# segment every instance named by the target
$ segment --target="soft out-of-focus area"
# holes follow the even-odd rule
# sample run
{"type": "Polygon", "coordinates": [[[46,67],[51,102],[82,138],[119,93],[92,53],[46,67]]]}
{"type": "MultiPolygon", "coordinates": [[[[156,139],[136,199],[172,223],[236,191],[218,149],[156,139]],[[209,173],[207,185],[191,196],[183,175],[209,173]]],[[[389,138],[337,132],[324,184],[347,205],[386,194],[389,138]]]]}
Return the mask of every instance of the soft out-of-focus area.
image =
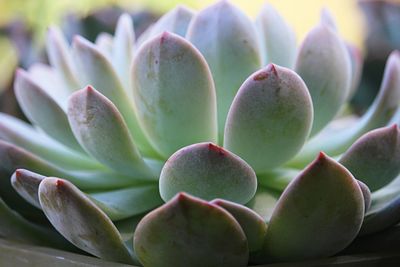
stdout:
{"type": "MultiPolygon", "coordinates": [[[[183,4],[195,9],[200,9],[210,4],[216,0],[189,0],[183,1],[171,0],[167,1],[157,0],[82,0],[78,1],[62,0],[0,0],[0,72],[0,110],[15,116],[23,117],[15,101],[12,90],[12,83],[14,71],[18,66],[25,68],[38,61],[46,62],[46,56],[43,49],[45,36],[48,25],[60,25],[70,40],[76,34],[80,34],[92,41],[99,32],[113,32],[118,16],[124,12],[130,13],[134,21],[137,36],[166,11],[179,4],[183,4]]],[[[304,1],[282,0],[268,0],[276,8],[294,29],[297,34],[298,43],[302,40],[305,34],[319,21],[321,8],[327,8],[335,18],[339,32],[345,40],[357,46],[364,57],[364,64],[362,80],[360,84],[360,89],[352,101],[352,108],[357,112],[362,113],[372,100],[379,88],[385,62],[389,52],[395,49],[400,49],[400,0],[389,1],[361,0],[310,0],[304,1]]],[[[265,0],[232,0],[233,3],[241,7],[251,17],[255,17],[260,10],[265,0]]]]}

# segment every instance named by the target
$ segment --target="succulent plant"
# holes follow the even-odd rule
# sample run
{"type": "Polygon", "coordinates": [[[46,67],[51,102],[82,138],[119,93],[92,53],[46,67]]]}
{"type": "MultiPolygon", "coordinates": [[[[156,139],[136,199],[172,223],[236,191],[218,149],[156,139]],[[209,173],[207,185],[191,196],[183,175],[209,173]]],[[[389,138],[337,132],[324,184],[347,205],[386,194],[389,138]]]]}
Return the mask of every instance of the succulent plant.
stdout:
{"type": "Polygon", "coordinates": [[[344,114],[342,109],[357,88],[362,61],[356,52],[339,37],[332,16],[324,10],[320,24],[311,30],[298,48],[291,29],[273,7],[266,5],[254,23],[229,1],[221,1],[197,13],[181,6],[166,14],[136,41],[130,16],[121,15],[114,36],[101,33],[94,44],[77,35],[70,47],[56,27],[48,31],[47,48],[51,66],[38,64],[16,73],[15,90],[17,98],[32,126],[5,114],[0,114],[0,167],[12,175],[11,184],[21,197],[43,212],[52,227],[38,224],[14,212],[5,202],[1,201],[0,236],[24,242],[72,250],[70,243],[86,252],[106,260],[152,267],[173,266],[245,266],[249,263],[262,263],[299,260],[332,256],[345,248],[360,234],[366,235],[387,228],[400,221],[399,211],[400,131],[396,124],[400,121],[400,60],[398,52],[393,52],[388,60],[379,95],[362,118],[344,114]]]}

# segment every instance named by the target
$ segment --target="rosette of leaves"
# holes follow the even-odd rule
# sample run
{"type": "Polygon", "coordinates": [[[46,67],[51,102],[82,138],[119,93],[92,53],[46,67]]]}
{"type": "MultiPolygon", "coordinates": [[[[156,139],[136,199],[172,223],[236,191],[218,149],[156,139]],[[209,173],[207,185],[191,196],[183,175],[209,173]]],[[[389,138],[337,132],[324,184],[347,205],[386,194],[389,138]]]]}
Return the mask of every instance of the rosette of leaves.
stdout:
{"type": "Polygon", "coordinates": [[[2,168],[13,173],[11,183],[20,196],[42,211],[55,230],[32,223],[14,212],[2,201],[1,237],[68,249],[68,241],[80,249],[105,260],[151,266],[246,266],[250,263],[263,263],[328,257],[342,251],[360,234],[368,234],[387,228],[399,221],[398,183],[395,179],[400,171],[399,117],[400,79],[400,58],[395,51],[388,60],[379,95],[363,117],[341,115],[341,110],[357,88],[362,60],[338,35],[334,21],[326,10],[322,14],[321,21],[297,47],[292,30],[271,6],[266,5],[254,23],[229,1],[221,1],[197,13],[180,6],[165,15],[136,41],[130,17],[123,15],[119,20],[114,36],[102,33],[93,44],[77,35],[70,46],[55,27],[48,32],[47,49],[51,65],[36,64],[28,70],[18,70],[14,88],[18,100],[32,126],[2,113],[0,123],[0,160],[2,168]],[[271,201],[267,189],[276,191],[280,197],[271,201]]]}

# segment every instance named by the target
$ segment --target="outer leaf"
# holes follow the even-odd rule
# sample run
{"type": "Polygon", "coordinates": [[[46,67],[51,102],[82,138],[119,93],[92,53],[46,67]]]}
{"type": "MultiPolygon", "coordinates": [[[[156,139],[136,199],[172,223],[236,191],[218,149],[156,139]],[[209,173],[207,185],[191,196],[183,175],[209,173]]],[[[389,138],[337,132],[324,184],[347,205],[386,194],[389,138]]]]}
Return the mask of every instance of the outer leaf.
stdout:
{"type": "Polygon", "coordinates": [[[0,113],[0,139],[11,143],[29,151],[38,156],[63,168],[70,169],[100,169],[103,167],[96,162],[81,154],[73,151],[60,144],[47,136],[40,133],[29,124],[12,116],[6,114],[0,113]]]}
{"type": "Polygon", "coordinates": [[[296,72],[303,78],[310,92],[313,101],[314,111],[314,120],[311,135],[318,133],[328,122],[332,120],[346,99],[350,89],[350,81],[351,77],[350,60],[348,54],[342,41],[338,35],[328,26],[321,24],[309,32],[302,44],[299,51],[295,68],[296,72]]]}
{"type": "MultiPolygon", "coordinates": [[[[2,169],[8,173],[12,173],[17,169],[24,168],[48,176],[60,176],[64,177],[83,189],[112,189],[129,186],[133,186],[137,184],[143,184],[145,180],[135,177],[129,177],[116,173],[101,171],[69,171],[59,168],[37,156],[27,151],[9,143],[0,140],[0,160],[2,169]]],[[[147,178],[145,182],[149,182],[147,178]]]]}
{"type": "Polygon", "coordinates": [[[364,200],[360,187],[349,171],[333,160],[321,153],[318,158],[290,183],[280,198],[269,223],[263,249],[264,260],[281,261],[290,261],[331,256],[343,249],[355,238],[361,226],[364,213],[364,200]]]}
{"type": "Polygon", "coordinates": [[[349,92],[348,99],[349,100],[354,96],[359,86],[359,85],[361,78],[363,66],[363,62],[364,60],[361,52],[360,49],[353,45],[349,43],[346,43],[347,50],[349,54],[351,61],[351,68],[352,74],[350,90],[349,92]]]}
{"type": "Polygon", "coordinates": [[[243,267],[247,265],[248,255],[248,250],[246,238],[244,233],[237,221],[225,210],[217,206],[182,193],[174,198],[168,203],[146,215],[137,227],[134,238],[134,248],[142,264],[147,267],[184,267],[188,266],[195,267],[243,267]],[[225,239],[229,236],[229,240],[225,239]]]}
{"type": "Polygon", "coordinates": [[[296,37],[294,32],[274,7],[267,3],[262,8],[260,13],[256,19],[256,30],[257,28],[261,48],[260,52],[262,56],[262,65],[266,65],[269,63],[274,63],[286,67],[291,68],[294,66],[297,48],[296,41],[296,37]]]}
{"type": "Polygon", "coordinates": [[[193,143],[209,141],[215,142],[217,138],[216,105],[214,86],[208,66],[201,54],[188,42],[175,34],[165,32],[150,41],[140,49],[134,61],[133,76],[134,98],[140,123],[153,145],[161,155],[167,158],[174,152],[182,147],[193,143]]]}
{"type": "Polygon", "coordinates": [[[371,206],[372,200],[371,192],[367,185],[362,182],[358,180],[357,181],[358,183],[363,195],[365,207],[365,214],[369,210],[371,206]]]}
{"type": "Polygon", "coordinates": [[[40,202],[39,204],[38,189],[40,184],[43,179],[45,179],[45,176],[40,175],[30,171],[22,169],[17,169],[14,173],[11,178],[11,183],[13,187],[21,197],[22,197],[28,202],[41,210],[40,202]]]}
{"type": "Polygon", "coordinates": [[[127,263],[131,263],[132,259],[117,230],[108,217],[80,191],[73,185],[65,180],[54,178],[46,178],[41,183],[39,187],[39,200],[45,214],[53,225],[65,238],[78,247],[94,255],[107,260],[127,263]]]}
{"type": "Polygon", "coordinates": [[[64,110],[66,110],[68,96],[70,95],[71,91],[66,87],[69,86],[65,83],[57,72],[57,70],[47,65],[40,63],[35,63],[28,69],[29,77],[34,83],[38,86],[60,106],[64,110]]]}
{"type": "Polygon", "coordinates": [[[257,182],[255,174],[251,167],[239,157],[228,151],[211,143],[199,143],[181,149],[172,155],[165,164],[161,172],[159,184],[160,188],[160,195],[164,201],[168,201],[179,192],[186,192],[193,195],[207,200],[211,200],[217,198],[221,198],[242,204],[246,203],[254,196],[257,186],[257,182]]]}
{"type": "Polygon", "coordinates": [[[366,113],[356,122],[344,129],[340,129],[339,131],[332,131],[324,132],[312,139],[304,146],[302,151],[288,164],[292,166],[304,166],[311,160],[315,154],[322,150],[328,152],[333,155],[338,155],[346,151],[347,148],[365,133],[376,128],[385,126],[396,112],[399,106],[400,98],[400,59],[399,52],[393,52],[390,56],[387,62],[381,87],[379,93],[366,113]]]}
{"type": "Polygon", "coordinates": [[[102,53],[110,60],[111,60],[113,47],[113,37],[112,35],[108,33],[102,32],[96,37],[95,44],[102,53]]]}
{"type": "Polygon", "coordinates": [[[116,28],[115,35],[113,43],[112,56],[112,63],[121,81],[124,86],[124,89],[128,92],[128,96],[132,96],[129,93],[131,88],[130,84],[130,80],[129,73],[131,67],[133,56],[133,49],[135,36],[133,27],[132,20],[129,14],[124,14],[119,17],[116,28]]]}
{"type": "Polygon", "coordinates": [[[393,183],[373,193],[371,197],[372,201],[371,206],[369,210],[365,216],[362,227],[360,231],[360,235],[366,235],[375,233],[386,229],[399,223],[400,221],[400,184],[395,184],[393,183]]]}
{"type": "Polygon", "coordinates": [[[159,195],[158,189],[158,185],[138,185],[138,186],[111,191],[92,193],[88,196],[113,220],[119,220],[143,213],[161,205],[163,202],[159,195]]]}
{"type": "MultiPolygon", "coordinates": [[[[147,41],[148,40],[166,31],[177,34],[183,38],[186,34],[189,24],[191,20],[194,15],[194,11],[182,5],[178,5],[178,6],[166,13],[160,18],[157,21],[149,30],[149,34],[145,36],[147,41]]],[[[145,39],[141,39],[142,43],[145,39]]]]}
{"type": "Polygon", "coordinates": [[[35,124],[45,131],[48,135],[62,143],[66,144],[76,150],[81,151],[81,148],[73,135],[68,123],[68,121],[65,113],[57,103],[50,97],[36,84],[31,79],[25,71],[19,70],[16,75],[15,86],[14,88],[17,99],[26,116],[35,124]]]}
{"type": "Polygon", "coordinates": [[[253,24],[245,14],[239,9],[234,6],[228,1],[220,1],[215,4],[199,12],[193,19],[189,27],[187,35],[187,39],[191,42],[198,48],[209,64],[214,80],[217,94],[218,120],[218,126],[220,137],[219,143],[222,143],[224,126],[226,118],[230,105],[240,86],[247,77],[261,66],[261,61],[256,33],[253,24]]]}
{"type": "Polygon", "coordinates": [[[133,173],[138,173],[148,177],[151,175],[139,152],[134,144],[122,115],[111,101],[91,87],[89,86],[72,95],[69,101],[68,118],[72,129],[76,137],[82,146],[88,153],[107,166],[117,171],[129,175],[133,173]]]}
{"type": "Polygon", "coordinates": [[[102,260],[93,257],[80,254],[67,252],[64,250],[57,250],[50,248],[31,246],[17,242],[13,242],[0,239],[0,265],[5,266],[31,267],[34,266],[46,266],[69,267],[107,267],[111,266],[116,267],[132,267],[132,265],[121,264],[102,260]]]}
{"type": "Polygon", "coordinates": [[[88,41],[80,37],[75,37],[73,45],[73,51],[77,65],[83,77],[85,84],[89,84],[96,88],[112,102],[114,103],[123,116],[134,139],[140,150],[147,155],[156,156],[155,152],[151,147],[138,124],[132,104],[129,98],[126,94],[120,81],[111,64],[103,53],[88,41]]]}
{"type": "Polygon", "coordinates": [[[48,30],[46,43],[47,53],[50,63],[58,72],[63,82],[67,85],[67,89],[71,92],[80,89],[80,85],[77,78],[76,69],[72,60],[70,48],[61,31],[56,27],[52,27],[48,30]]]}
{"type": "Polygon", "coordinates": [[[250,252],[258,251],[262,247],[263,241],[265,237],[267,226],[262,217],[252,210],[244,206],[228,201],[221,199],[217,199],[210,202],[212,204],[214,204],[226,210],[235,218],[242,228],[245,234],[247,239],[250,252]]]}
{"type": "Polygon", "coordinates": [[[27,244],[33,244],[45,246],[51,246],[59,248],[65,248],[66,244],[57,234],[49,229],[39,226],[30,222],[14,211],[0,198],[0,236],[1,236],[10,240],[13,240],[27,244]]]}
{"type": "Polygon", "coordinates": [[[363,182],[369,187],[371,191],[375,191],[380,188],[388,184],[400,174],[400,131],[396,124],[391,127],[387,127],[381,128],[371,131],[364,135],[359,139],[344,153],[340,159],[340,163],[346,167],[355,177],[363,182]]]}
{"type": "Polygon", "coordinates": [[[258,174],[263,173],[282,164],[291,158],[300,150],[310,133],[313,117],[313,110],[311,98],[304,83],[300,77],[291,70],[271,64],[265,68],[251,75],[240,88],[228,114],[225,132],[224,146],[229,150],[237,154],[249,163],[258,174]]]}

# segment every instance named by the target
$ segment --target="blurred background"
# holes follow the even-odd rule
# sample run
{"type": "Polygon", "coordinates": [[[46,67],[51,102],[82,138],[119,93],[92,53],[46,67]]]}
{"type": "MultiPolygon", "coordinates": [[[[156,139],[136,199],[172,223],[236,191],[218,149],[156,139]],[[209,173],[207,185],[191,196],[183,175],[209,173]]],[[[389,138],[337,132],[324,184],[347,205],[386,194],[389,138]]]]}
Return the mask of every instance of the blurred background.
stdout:
{"type": "MultiPolygon", "coordinates": [[[[137,36],[161,15],[178,4],[183,4],[194,9],[199,9],[211,4],[214,0],[188,0],[184,1],[168,0],[83,0],[77,1],[65,0],[0,0],[0,111],[23,117],[17,106],[11,89],[15,68],[19,66],[25,68],[38,61],[46,62],[46,56],[43,50],[45,34],[48,26],[53,24],[60,25],[69,39],[77,33],[91,40],[100,32],[113,32],[117,18],[123,12],[129,12],[133,17],[137,36]]],[[[364,65],[360,88],[352,101],[352,108],[357,112],[362,113],[372,100],[379,88],[385,61],[390,51],[400,48],[400,0],[385,1],[367,0],[306,0],[302,1],[284,0],[266,0],[275,7],[296,31],[299,44],[304,36],[319,20],[321,8],[327,8],[336,19],[339,32],[344,39],[358,48],[360,53],[364,58],[364,65]]],[[[230,0],[235,4],[243,9],[249,16],[255,18],[265,0],[230,0]]]]}

